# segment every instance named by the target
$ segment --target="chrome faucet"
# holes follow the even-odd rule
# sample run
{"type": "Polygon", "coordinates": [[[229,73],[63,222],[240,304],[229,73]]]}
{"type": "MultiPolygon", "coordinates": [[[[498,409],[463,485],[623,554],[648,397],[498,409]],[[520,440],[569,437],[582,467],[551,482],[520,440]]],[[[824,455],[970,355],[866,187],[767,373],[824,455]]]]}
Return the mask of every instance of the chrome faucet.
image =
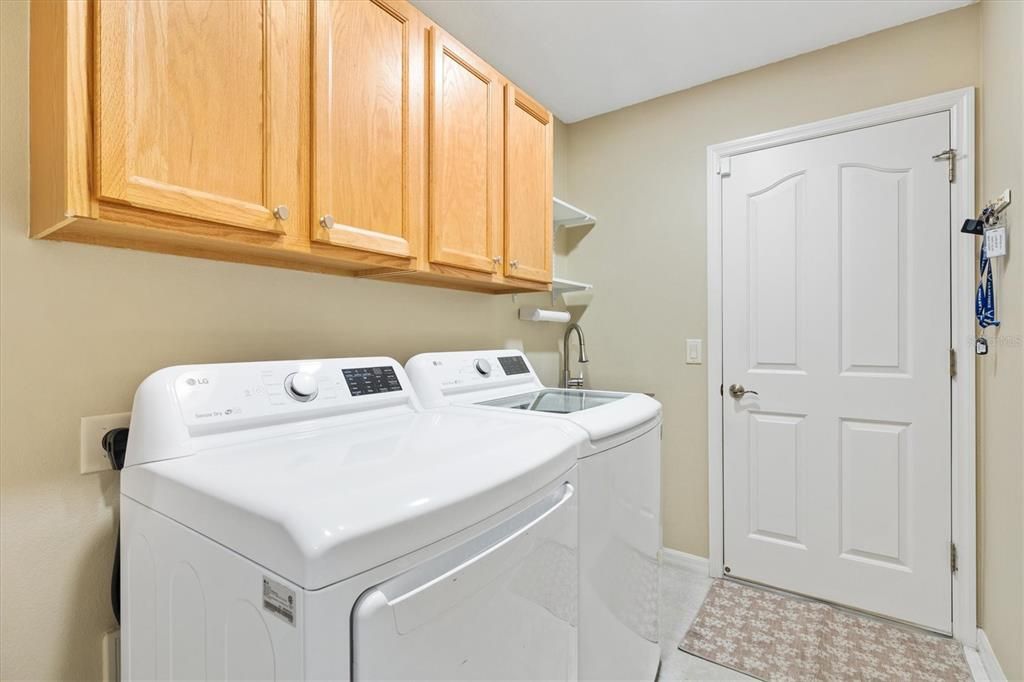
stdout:
{"type": "Polygon", "coordinates": [[[579,389],[584,387],[584,378],[581,368],[579,377],[573,377],[570,370],[569,347],[570,336],[574,330],[578,336],[579,344],[579,355],[578,362],[584,364],[588,362],[584,337],[581,327],[576,322],[569,325],[564,336],[563,353],[563,359],[564,365],[562,383],[562,388],[574,388],[579,389]]]}

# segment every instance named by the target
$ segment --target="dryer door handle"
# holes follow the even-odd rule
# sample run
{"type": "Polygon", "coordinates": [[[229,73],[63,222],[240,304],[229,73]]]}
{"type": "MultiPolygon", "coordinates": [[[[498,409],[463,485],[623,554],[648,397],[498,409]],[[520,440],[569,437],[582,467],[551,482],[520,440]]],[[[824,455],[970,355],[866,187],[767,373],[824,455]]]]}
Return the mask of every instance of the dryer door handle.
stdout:
{"type": "MultiPolygon", "coordinates": [[[[393,610],[398,633],[408,633],[496,581],[527,558],[538,547],[538,540],[546,534],[538,532],[543,524],[565,522],[560,512],[571,513],[575,510],[568,505],[575,495],[574,485],[567,481],[545,497],[486,532],[364,593],[360,600],[384,601],[393,610]]],[[[571,521],[575,527],[575,517],[571,521]]]]}

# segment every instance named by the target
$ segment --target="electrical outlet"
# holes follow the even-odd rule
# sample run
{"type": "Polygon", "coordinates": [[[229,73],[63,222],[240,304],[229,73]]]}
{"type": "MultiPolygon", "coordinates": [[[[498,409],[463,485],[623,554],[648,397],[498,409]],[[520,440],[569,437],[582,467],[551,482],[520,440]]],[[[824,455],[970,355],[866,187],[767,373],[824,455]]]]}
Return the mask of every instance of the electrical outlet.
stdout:
{"type": "Polygon", "coordinates": [[[702,339],[686,339],[686,364],[702,364],[702,339]]]}
{"type": "Polygon", "coordinates": [[[85,474],[112,469],[110,463],[102,444],[103,436],[110,430],[129,426],[131,413],[111,414],[81,418],[80,437],[80,473],[85,474]]]}

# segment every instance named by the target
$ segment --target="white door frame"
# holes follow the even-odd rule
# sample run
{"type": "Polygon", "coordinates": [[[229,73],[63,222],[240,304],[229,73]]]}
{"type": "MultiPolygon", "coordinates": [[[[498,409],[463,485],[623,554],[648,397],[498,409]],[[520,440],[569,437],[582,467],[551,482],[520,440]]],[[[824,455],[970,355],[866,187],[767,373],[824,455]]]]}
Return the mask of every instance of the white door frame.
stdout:
{"type": "Polygon", "coordinates": [[[951,338],[956,357],[956,373],[952,381],[952,539],[958,551],[958,571],[953,574],[953,635],[967,646],[977,647],[976,603],[975,362],[974,352],[975,240],[959,232],[963,219],[975,217],[975,173],[974,88],[967,88],[710,146],[707,159],[708,370],[707,374],[708,426],[709,570],[711,577],[722,577],[724,558],[723,422],[722,311],[722,232],[721,177],[728,174],[731,156],[948,110],[951,118],[951,147],[956,150],[956,177],[952,187],[949,237],[951,260],[951,338]]]}

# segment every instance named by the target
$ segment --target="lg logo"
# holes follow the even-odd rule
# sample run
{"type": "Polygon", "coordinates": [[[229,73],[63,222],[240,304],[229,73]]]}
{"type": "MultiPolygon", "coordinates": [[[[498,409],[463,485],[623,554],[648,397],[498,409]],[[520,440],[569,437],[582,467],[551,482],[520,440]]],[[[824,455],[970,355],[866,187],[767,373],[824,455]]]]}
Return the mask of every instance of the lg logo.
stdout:
{"type": "Polygon", "coordinates": [[[189,377],[186,381],[187,386],[204,385],[209,384],[209,379],[204,377],[195,378],[189,377]]]}

